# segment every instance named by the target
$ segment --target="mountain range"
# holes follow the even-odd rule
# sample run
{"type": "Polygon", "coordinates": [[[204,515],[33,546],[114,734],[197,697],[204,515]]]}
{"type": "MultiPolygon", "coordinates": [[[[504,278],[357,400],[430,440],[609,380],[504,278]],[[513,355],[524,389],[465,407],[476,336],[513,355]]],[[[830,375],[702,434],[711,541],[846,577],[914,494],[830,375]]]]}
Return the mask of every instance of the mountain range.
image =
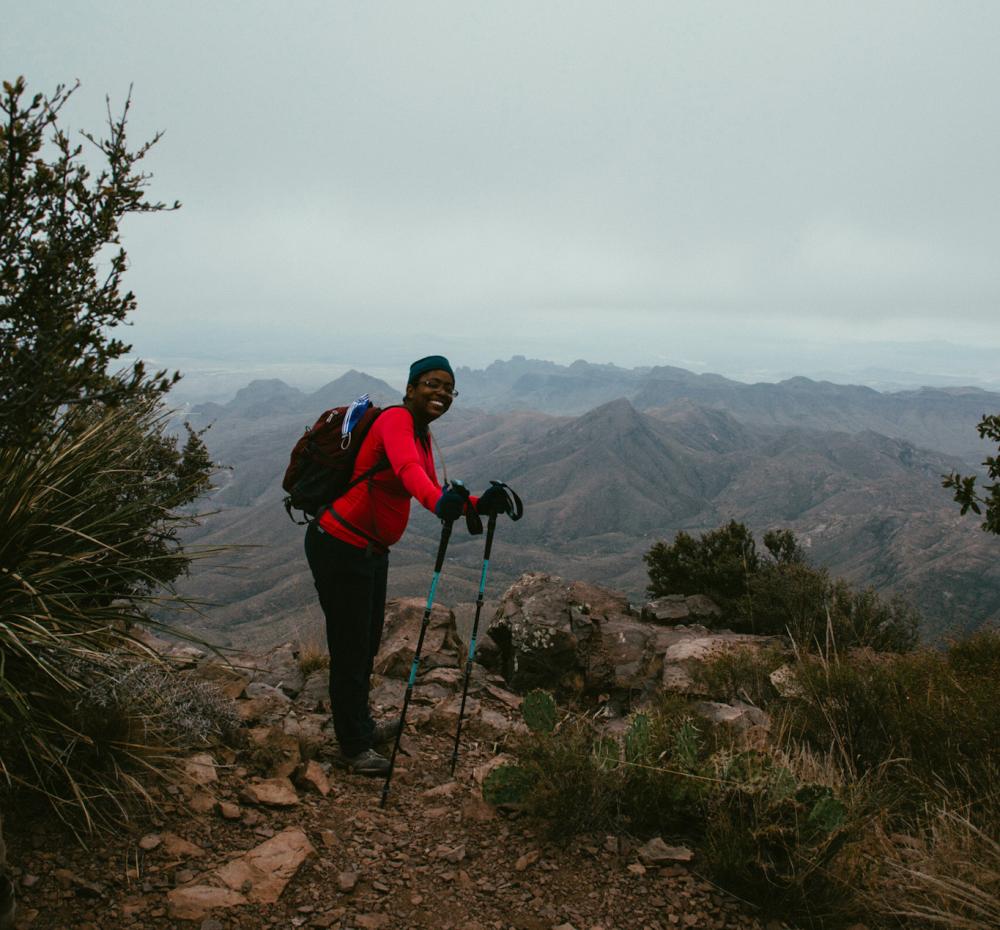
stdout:
{"type": "MultiPolygon", "coordinates": [[[[511,483],[526,501],[526,517],[519,524],[501,523],[490,567],[490,591],[497,595],[524,570],[542,570],[609,585],[642,599],[646,581],[642,555],[655,542],[683,530],[701,532],[731,519],[744,520],[758,535],[771,528],[790,528],[800,537],[814,562],[851,581],[905,594],[922,610],[929,636],[1000,620],[1000,572],[996,540],[980,532],[975,521],[961,518],[940,481],[943,473],[976,465],[987,452],[974,428],[982,414],[1000,409],[1000,395],[973,389],[925,389],[894,394],[797,378],[775,384],[751,385],[671,368],[629,369],[579,362],[566,366],[516,357],[478,371],[456,370],[460,398],[434,428],[448,477],[461,477],[476,490],[495,477],[511,483]]],[[[276,380],[252,382],[228,403],[196,406],[187,417],[195,427],[211,426],[205,440],[222,466],[209,517],[188,538],[192,544],[239,547],[195,567],[182,593],[212,602],[196,625],[219,641],[264,643],[290,637],[319,638],[320,616],[301,550],[302,528],[289,522],[281,505],[280,479],[293,441],[323,410],[367,392],[380,404],[398,402],[402,391],[360,372],[352,372],[309,394],[276,380]]],[[[425,594],[439,524],[417,506],[406,535],[392,552],[391,596],[425,594]]],[[[448,604],[473,601],[479,578],[482,542],[455,532],[439,594],[448,604]]]]}

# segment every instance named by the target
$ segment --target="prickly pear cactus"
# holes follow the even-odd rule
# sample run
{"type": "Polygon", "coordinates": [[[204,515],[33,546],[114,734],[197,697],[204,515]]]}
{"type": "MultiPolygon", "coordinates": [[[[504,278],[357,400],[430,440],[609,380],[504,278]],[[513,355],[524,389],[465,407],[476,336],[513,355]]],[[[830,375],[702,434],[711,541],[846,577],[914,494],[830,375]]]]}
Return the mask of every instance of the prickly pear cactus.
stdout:
{"type": "Polygon", "coordinates": [[[633,717],[624,735],[625,758],[628,763],[642,762],[648,753],[650,744],[650,717],[644,713],[637,713],[633,717]]]}
{"type": "Polygon", "coordinates": [[[552,694],[538,688],[528,693],[523,700],[521,710],[524,721],[531,731],[535,733],[553,733],[556,723],[556,704],[552,694]]]}
{"type": "Polygon", "coordinates": [[[522,804],[535,783],[535,777],[527,770],[515,764],[506,764],[498,766],[488,773],[483,783],[482,790],[484,799],[493,806],[512,806],[522,804]]]}

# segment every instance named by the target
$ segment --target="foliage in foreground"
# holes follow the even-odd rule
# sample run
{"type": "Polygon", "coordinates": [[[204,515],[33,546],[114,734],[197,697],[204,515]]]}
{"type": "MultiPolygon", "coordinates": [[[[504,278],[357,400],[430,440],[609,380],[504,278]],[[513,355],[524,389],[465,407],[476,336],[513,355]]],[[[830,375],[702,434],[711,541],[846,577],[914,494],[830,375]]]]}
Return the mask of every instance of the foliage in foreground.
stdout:
{"type": "Polygon", "coordinates": [[[159,582],[184,570],[188,560],[174,536],[186,521],[177,510],[199,492],[204,478],[197,468],[185,482],[183,469],[161,469],[165,447],[162,416],[153,408],[109,411],[100,416],[81,410],[70,411],[44,445],[34,449],[0,448],[0,744],[0,773],[13,782],[41,791],[60,807],[76,804],[88,818],[98,796],[118,802],[122,787],[142,790],[127,770],[131,762],[146,767],[162,757],[171,741],[199,738],[199,730],[180,711],[181,699],[168,698],[167,677],[155,686],[151,668],[158,662],[129,632],[135,622],[145,622],[145,608],[156,601],[159,582]]]}
{"type": "Polygon", "coordinates": [[[1000,632],[980,632],[952,645],[948,652],[879,656],[869,652],[800,656],[787,697],[760,687],[761,667],[773,667],[774,657],[763,654],[728,666],[701,679],[723,683],[744,693],[756,688],[773,720],[770,739],[714,727],[692,715],[684,698],[668,696],[657,707],[634,715],[620,740],[604,736],[589,717],[567,716],[550,729],[538,728],[516,746],[517,766],[494,770],[483,791],[503,803],[517,803],[546,822],[555,837],[611,829],[647,836],[658,833],[690,841],[718,882],[769,912],[810,926],[833,927],[858,918],[921,919],[929,925],[958,928],[987,926],[1000,909],[1000,850],[994,838],[1000,826],[1000,719],[995,712],[995,682],[1000,671],[1000,632]]]}
{"type": "Polygon", "coordinates": [[[150,178],[138,168],[159,136],[133,150],[127,144],[126,125],[130,100],[119,118],[109,117],[106,139],[83,133],[83,143],[74,143],[57,122],[73,91],[59,86],[50,98],[38,94],[28,97],[24,78],[4,82],[0,103],[0,402],[0,444],[32,444],[53,429],[64,406],[98,404],[118,406],[163,397],[172,383],[162,371],[150,377],[140,361],[121,374],[109,367],[131,349],[112,332],[136,307],[136,298],[122,286],[128,259],[119,239],[120,224],[130,214],[157,212],[179,206],[147,201],[144,192],[150,178]],[[104,167],[93,176],[84,152],[84,145],[104,167]]]}
{"type": "Polygon", "coordinates": [[[809,565],[795,536],[788,530],[768,531],[763,538],[767,556],[759,554],[752,532],[742,523],[732,522],[695,538],[682,531],[675,536],[673,543],[657,542],[644,557],[651,579],[647,590],[653,598],[671,594],[707,594],[723,608],[722,623],[736,631],[770,635],[787,633],[807,649],[817,649],[831,641],[841,647],[865,646],[884,651],[906,652],[917,644],[920,614],[898,595],[884,600],[871,588],[856,591],[842,579],[832,579],[826,570],[809,565]]]}
{"type": "MultiPolygon", "coordinates": [[[[982,485],[982,491],[977,486],[977,476],[963,476],[955,471],[944,477],[942,484],[946,488],[953,489],[955,501],[961,505],[961,514],[965,515],[969,510],[984,517],[981,527],[983,531],[1000,535],[1000,455],[987,457],[983,464],[992,483],[982,485]]],[[[977,427],[980,437],[997,443],[1000,454],[1000,414],[984,416],[977,427]]]]}
{"type": "Polygon", "coordinates": [[[28,96],[24,79],[3,84],[0,127],[0,778],[45,794],[63,815],[82,814],[84,825],[146,790],[135,772],[158,772],[172,749],[226,728],[224,711],[201,689],[174,681],[165,668],[129,634],[130,625],[145,620],[145,610],[189,565],[178,536],[184,509],[208,488],[212,466],[201,438],[190,431],[182,449],[166,429],[163,399],[173,381],[160,372],[149,376],[139,361],[123,372],[111,368],[130,348],[113,333],[137,304],[122,282],[127,262],[118,231],[126,216],[168,209],[144,196],[149,177],[137,167],[157,139],[131,150],[126,141],[127,102],[119,119],[109,116],[107,138],[83,134],[89,158],[59,125],[60,114],[72,92],[59,87],[51,97],[28,96]]]}

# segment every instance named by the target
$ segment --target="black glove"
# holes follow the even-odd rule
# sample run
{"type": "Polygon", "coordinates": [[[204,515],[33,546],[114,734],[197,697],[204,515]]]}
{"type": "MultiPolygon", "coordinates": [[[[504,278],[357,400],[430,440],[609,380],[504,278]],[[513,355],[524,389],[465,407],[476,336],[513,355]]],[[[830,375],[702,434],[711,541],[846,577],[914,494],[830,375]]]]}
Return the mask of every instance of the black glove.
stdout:
{"type": "Polygon", "coordinates": [[[510,502],[503,487],[492,483],[479,497],[476,506],[476,510],[479,514],[487,516],[505,513],[510,509],[510,502]]]}
{"type": "Polygon", "coordinates": [[[490,485],[477,500],[476,511],[480,514],[491,516],[501,514],[508,514],[513,521],[519,520],[523,514],[523,505],[517,494],[503,482],[491,481],[490,485]]]}
{"type": "Polygon", "coordinates": [[[463,487],[461,491],[448,484],[435,505],[434,512],[438,517],[447,522],[452,522],[458,519],[464,513],[468,492],[463,487]]]}

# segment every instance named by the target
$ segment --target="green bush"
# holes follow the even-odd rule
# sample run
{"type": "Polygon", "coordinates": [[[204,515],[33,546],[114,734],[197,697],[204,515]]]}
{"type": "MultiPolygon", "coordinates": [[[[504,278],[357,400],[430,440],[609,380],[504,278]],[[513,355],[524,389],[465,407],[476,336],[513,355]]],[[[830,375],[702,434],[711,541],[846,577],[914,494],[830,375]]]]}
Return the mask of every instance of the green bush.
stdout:
{"type": "Polygon", "coordinates": [[[36,449],[0,448],[0,673],[0,771],[8,780],[42,793],[60,808],[76,807],[88,822],[98,811],[95,802],[102,798],[120,810],[123,794],[143,789],[128,771],[155,769],[170,745],[182,743],[187,725],[174,714],[165,714],[160,689],[121,690],[139,661],[159,663],[129,632],[133,624],[146,622],[145,608],[161,599],[156,584],[183,571],[189,559],[177,546],[166,545],[178,528],[190,521],[169,508],[187,502],[194,490],[166,471],[159,479],[149,470],[161,447],[161,414],[153,408],[110,411],[98,418],[92,411],[71,410],[45,444],[36,449]]]}
{"type": "Polygon", "coordinates": [[[647,590],[651,596],[707,594],[728,614],[745,614],[749,578],[760,566],[754,538],[745,525],[732,520],[723,527],[703,534],[697,539],[682,531],[676,535],[672,544],[657,542],[644,557],[650,580],[647,590]]]}
{"type": "Polygon", "coordinates": [[[723,608],[723,616],[715,623],[743,632],[767,635],[788,635],[806,649],[816,649],[832,643],[844,648],[859,646],[903,652],[916,646],[921,615],[897,595],[885,601],[871,588],[856,592],[842,580],[832,580],[825,569],[810,566],[794,534],[787,530],[772,530],[763,535],[768,557],[758,555],[751,531],[743,524],[733,521],[696,539],[681,531],[672,544],[656,543],[644,556],[650,579],[648,590],[652,596],[705,593],[723,608]]]}
{"type": "Polygon", "coordinates": [[[845,767],[858,775],[892,765],[892,781],[902,788],[900,805],[917,808],[944,791],[974,806],[1000,789],[997,778],[1000,719],[996,705],[997,666],[1000,661],[1000,632],[982,631],[940,653],[926,649],[907,655],[888,655],[866,651],[849,655],[803,656],[796,667],[796,677],[806,696],[789,707],[795,734],[816,748],[837,747],[845,767]]]}

